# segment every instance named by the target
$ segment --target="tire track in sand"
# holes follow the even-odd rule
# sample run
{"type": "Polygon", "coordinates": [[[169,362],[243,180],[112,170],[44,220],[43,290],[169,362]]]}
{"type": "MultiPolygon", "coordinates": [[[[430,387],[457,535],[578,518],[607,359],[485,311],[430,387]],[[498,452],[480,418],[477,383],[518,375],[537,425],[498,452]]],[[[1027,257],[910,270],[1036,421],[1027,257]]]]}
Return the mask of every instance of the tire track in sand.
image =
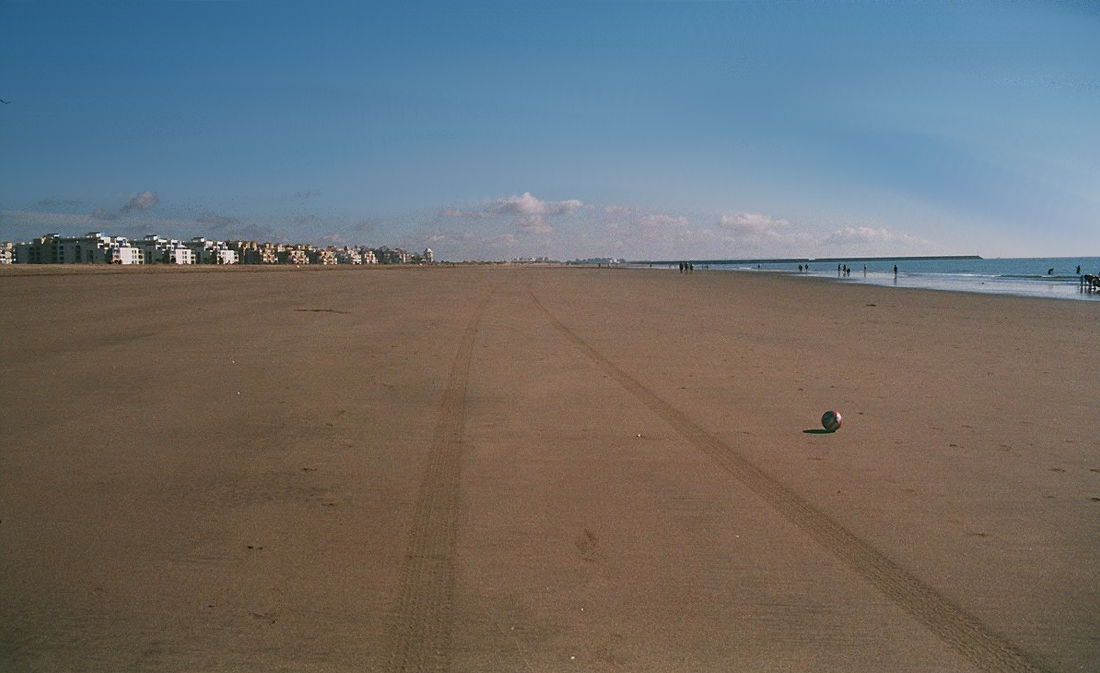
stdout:
{"type": "Polygon", "coordinates": [[[493,288],[476,308],[464,332],[448,379],[419,492],[407,545],[398,598],[391,616],[388,642],[389,650],[385,670],[390,673],[447,671],[450,662],[451,620],[455,574],[454,555],[456,540],[461,464],[466,413],[466,391],[474,348],[480,322],[494,293],[493,288]]]}
{"type": "Polygon", "coordinates": [[[711,434],[616,365],[571,330],[540,302],[529,286],[530,297],[553,327],[622,386],[722,468],[874,586],[981,670],[992,672],[1032,673],[1044,670],[1028,659],[1022,651],[860,538],[740,455],[731,447],[711,434]]]}

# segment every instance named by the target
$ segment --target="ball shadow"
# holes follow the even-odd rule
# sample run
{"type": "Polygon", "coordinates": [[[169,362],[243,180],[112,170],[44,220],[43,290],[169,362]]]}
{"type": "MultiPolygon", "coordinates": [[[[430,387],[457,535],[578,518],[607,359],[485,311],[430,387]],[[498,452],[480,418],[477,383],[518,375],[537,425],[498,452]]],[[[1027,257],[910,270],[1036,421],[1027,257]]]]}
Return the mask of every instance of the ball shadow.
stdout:
{"type": "Polygon", "coordinates": [[[809,429],[803,430],[803,433],[808,434],[831,434],[834,432],[828,430],[817,428],[819,429],[809,429]]]}

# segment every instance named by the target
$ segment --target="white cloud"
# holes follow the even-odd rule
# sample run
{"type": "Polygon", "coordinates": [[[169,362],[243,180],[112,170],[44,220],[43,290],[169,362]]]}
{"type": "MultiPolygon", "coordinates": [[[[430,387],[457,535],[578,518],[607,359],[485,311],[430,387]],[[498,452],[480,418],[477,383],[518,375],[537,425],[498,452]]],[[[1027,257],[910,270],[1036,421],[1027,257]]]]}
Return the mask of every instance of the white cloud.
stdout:
{"type": "Polygon", "coordinates": [[[554,228],[550,223],[548,219],[542,216],[526,216],[517,220],[517,225],[520,231],[527,234],[542,236],[550,234],[554,232],[554,228]]]}
{"type": "MultiPolygon", "coordinates": [[[[91,219],[102,221],[114,221],[134,211],[144,211],[152,208],[159,204],[159,198],[156,193],[146,191],[130,198],[117,212],[100,207],[95,208],[90,214],[91,219]]],[[[50,202],[43,202],[38,205],[53,209],[53,204],[50,202]]]]}
{"type": "Polygon", "coordinates": [[[764,214],[748,213],[740,213],[729,215],[722,215],[717,226],[739,236],[773,238],[781,236],[783,231],[791,226],[790,222],[784,219],[772,217],[764,214]]]}
{"type": "Polygon", "coordinates": [[[736,255],[794,256],[812,254],[816,248],[816,238],[812,233],[801,230],[785,219],[758,213],[739,213],[722,215],[717,222],[717,229],[724,234],[725,244],[736,255]]]}
{"type": "Polygon", "coordinates": [[[570,214],[585,205],[580,200],[570,200],[553,202],[543,201],[533,196],[529,191],[520,196],[494,201],[486,206],[485,212],[495,215],[516,215],[516,224],[520,232],[537,235],[546,235],[552,233],[554,229],[550,221],[551,216],[570,214]]]}
{"type": "Polygon", "coordinates": [[[786,219],[758,213],[740,213],[721,216],[716,228],[726,234],[726,243],[738,251],[737,255],[773,256],[870,255],[918,254],[930,250],[932,246],[928,241],[881,227],[859,226],[846,226],[830,232],[794,224],[786,219]]]}
{"type": "Polygon", "coordinates": [[[863,226],[849,226],[831,233],[825,240],[826,243],[835,244],[895,243],[921,243],[921,239],[905,234],[892,232],[885,228],[878,228],[863,226]]]}
{"type": "Polygon", "coordinates": [[[688,225],[688,219],[683,216],[675,216],[664,214],[653,214],[641,216],[638,220],[641,225],[652,227],[681,227],[688,225]]]}
{"type": "Polygon", "coordinates": [[[147,191],[139,194],[131,198],[120,210],[121,213],[128,213],[132,211],[144,211],[154,207],[159,204],[159,198],[157,194],[153,192],[147,191]]]}
{"type": "Polygon", "coordinates": [[[511,217],[517,229],[520,233],[544,236],[556,231],[551,222],[552,217],[572,214],[586,205],[578,200],[544,201],[534,196],[528,191],[524,195],[494,200],[472,208],[448,207],[441,209],[438,214],[439,218],[474,220],[480,220],[499,217],[511,217]]]}
{"type": "Polygon", "coordinates": [[[546,216],[570,213],[584,205],[580,200],[571,200],[555,202],[543,201],[533,196],[529,191],[521,196],[498,200],[490,203],[487,208],[488,212],[496,214],[515,214],[527,216],[546,216]]]}

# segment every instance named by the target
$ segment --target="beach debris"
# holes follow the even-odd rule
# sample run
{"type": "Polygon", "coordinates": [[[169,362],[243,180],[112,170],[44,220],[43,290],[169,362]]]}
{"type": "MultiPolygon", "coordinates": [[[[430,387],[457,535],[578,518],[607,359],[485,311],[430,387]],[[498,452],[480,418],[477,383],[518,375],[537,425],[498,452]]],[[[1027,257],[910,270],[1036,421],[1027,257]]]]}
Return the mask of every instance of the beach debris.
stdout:
{"type": "Polygon", "coordinates": [[[824,413],[821,419],[822,425],[827,432],[834,432],[840,428],[843,420],[841,415],[838,411],[830,410],[824,413]]]}

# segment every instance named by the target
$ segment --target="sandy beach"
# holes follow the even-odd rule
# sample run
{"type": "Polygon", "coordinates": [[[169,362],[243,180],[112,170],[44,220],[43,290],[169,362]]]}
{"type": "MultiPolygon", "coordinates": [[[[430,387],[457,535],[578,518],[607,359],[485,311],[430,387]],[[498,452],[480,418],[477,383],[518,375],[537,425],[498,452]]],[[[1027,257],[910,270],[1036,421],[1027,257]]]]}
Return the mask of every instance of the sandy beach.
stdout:
{"type": "Polygon", "coordinates": [[[1100,655],[1100,304],[849,285],[769,274],[500,266],[366,269],[5,269],[0,276],[0,410],[0,669],[7,671],[836,671],[1096,671],[1100,655]],[[818,432],[826,409],[845,414],[839,433],[818,432]]]}

